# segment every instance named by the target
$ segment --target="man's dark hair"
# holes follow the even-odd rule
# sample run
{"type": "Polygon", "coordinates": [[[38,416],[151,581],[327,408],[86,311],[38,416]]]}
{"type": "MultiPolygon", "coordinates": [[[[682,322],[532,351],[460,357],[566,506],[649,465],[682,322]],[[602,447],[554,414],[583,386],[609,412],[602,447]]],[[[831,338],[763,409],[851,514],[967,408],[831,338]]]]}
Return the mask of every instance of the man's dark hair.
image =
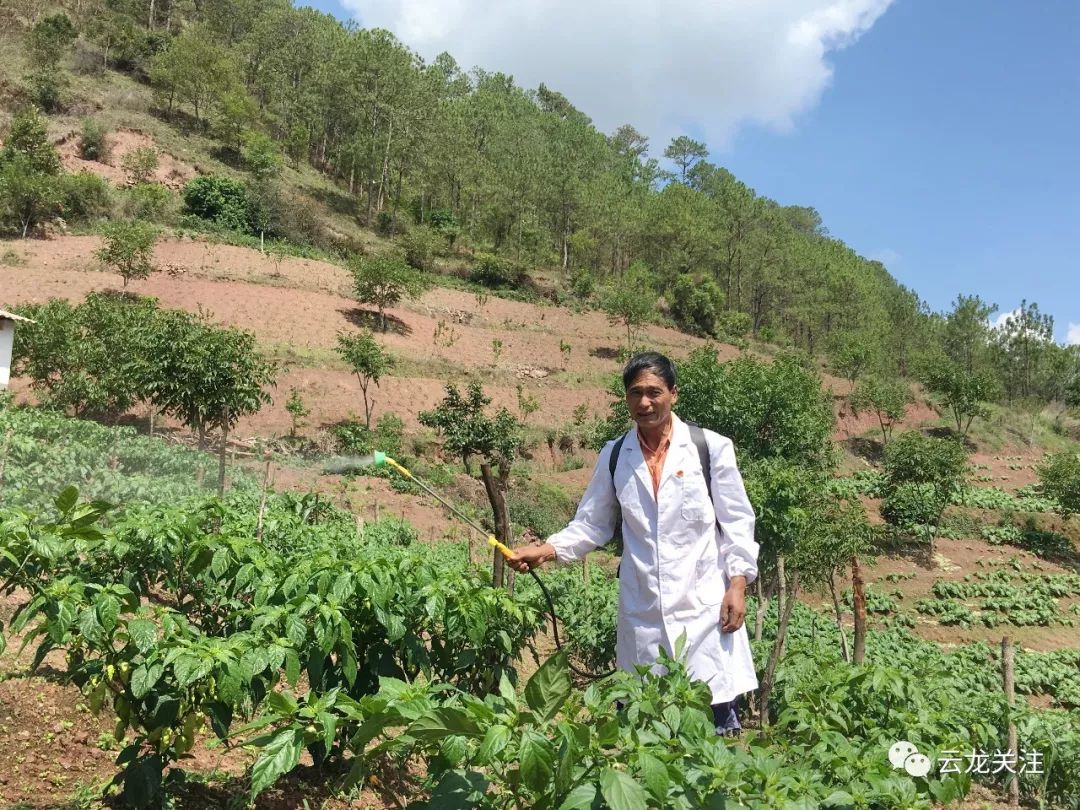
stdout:
{"type": "Polygon", "coordinates": [[[676,373],[674,365],[667,357],[652,351],[639,353],[631,357],[624,368],[622,376],[624,385],[624,389],[628,389],[642,372],[652,372],[662,379],[669,389],[674,389],[676,384],[676,373]]]}

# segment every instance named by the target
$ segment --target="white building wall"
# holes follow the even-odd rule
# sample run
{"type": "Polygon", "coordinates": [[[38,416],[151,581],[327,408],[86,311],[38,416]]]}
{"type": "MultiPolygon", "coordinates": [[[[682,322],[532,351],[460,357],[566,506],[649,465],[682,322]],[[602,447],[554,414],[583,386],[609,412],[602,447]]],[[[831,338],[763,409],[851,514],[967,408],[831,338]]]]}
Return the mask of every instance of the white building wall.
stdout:
{"type": "Polygon", "coordinates": [[[9,382],[11,359],[12,354],[15,322],[10,320],[0,319],[0,388],[6,388],[9,382]]]}

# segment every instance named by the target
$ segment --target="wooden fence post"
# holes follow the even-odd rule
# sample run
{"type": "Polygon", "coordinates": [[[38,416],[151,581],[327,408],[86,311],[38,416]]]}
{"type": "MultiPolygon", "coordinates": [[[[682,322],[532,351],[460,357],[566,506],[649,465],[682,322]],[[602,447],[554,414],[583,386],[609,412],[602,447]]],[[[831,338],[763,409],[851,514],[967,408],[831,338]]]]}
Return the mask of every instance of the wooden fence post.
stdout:
{"type": "MultiPolygon", "coordinates": [[[[1008,735],[1008,750],[1012,761],[1017,763],[1018,751],[1018,739],[1017,730],[1013,715],[1015,700],[1014,675],[1014,646],[1010,636],[1004,636],[1001,643],[1002,653],[1002,668],[1003,686],[1007,703],[1008,735]]],[[[1018,777],[1015,772],[1008,776],[1008,804],[1014,807],[1019,806],[1019,784],[1018,777]]]]}

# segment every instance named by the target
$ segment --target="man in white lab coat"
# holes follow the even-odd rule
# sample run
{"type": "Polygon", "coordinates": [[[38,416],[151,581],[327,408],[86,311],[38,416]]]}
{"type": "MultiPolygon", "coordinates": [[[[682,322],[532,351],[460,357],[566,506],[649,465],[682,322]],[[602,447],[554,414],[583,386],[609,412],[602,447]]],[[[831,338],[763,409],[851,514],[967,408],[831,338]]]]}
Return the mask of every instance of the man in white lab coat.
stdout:
{"type": "Polygon", "coordinates": [[[622,373],[628,408],[637,426],[624,435],[613,477],[609,463],[616,441],[605,444],[572,523],[542,544],[518,548],[509,563],[521,572],[550,560],[572,562],[611,540],[621,513],[624,548],[620,571],[620,597],[616,655],[618,667],[632,671],[635,664],[654,664],[661,646],[671,653],[679,636],[685,631],[688,668],[693,676],[710,687],[718,733],[738,733],[737,697],[758,687],[745,622],[745,587],[757,577],[758,544],[754,540],[755,517],[737,467],[731,440],[705,429],[711,476],[711,503],[702,468],[702,461],[687,424],[671,412],[678,397],[674,366],[664,355],[648,352],[633,356],[622,373]]]}

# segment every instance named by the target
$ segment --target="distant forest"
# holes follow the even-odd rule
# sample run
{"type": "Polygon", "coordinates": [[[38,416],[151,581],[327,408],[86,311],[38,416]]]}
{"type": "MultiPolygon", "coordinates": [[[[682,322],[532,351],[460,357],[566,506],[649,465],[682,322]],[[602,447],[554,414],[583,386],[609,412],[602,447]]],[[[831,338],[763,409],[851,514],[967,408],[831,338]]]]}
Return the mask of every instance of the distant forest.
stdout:
{"type": "Polygon", "coordinates": [[[976,296],[959,296],[950,313],[933,313],[914,291],[898,283],[880,262],[865,259],[828,232],[813,207],[784,206],[757,194],[725,169],[709,162],[707,146],[682,135],[660,149],[630,123],[604,134],[560,92],[546,86],[523,89],[509,76],[478,67],[466,71],[446,52],[428,63],[385,30],[368,30],[281,0],[66,0],[63,14],[47,16],[27,2],[12,2],[3,25],[26,31],[30,94],[54,95],[66,69],[55,51],[74,48],[153,86],[159,116],[207,133],[238,152],[260,141],[296,165],[309,162],[356,199],[361,224],[392,234],[420,226],[435,230],[448,239],[534,267],[562,268],[567,287],[583,298],[629,273],[680,313],[683,326],[720,337],[745,336],[791,346],[828,361],[841,376],[920,379],[949,398],[1076,403],[1078,352],[1052,342],[1052,320],[1028,302],[1000,331],[987,327],[994,308],[976,296]],[[695,309],[712,311],[710,318],[694,318],[695,309]]]}

